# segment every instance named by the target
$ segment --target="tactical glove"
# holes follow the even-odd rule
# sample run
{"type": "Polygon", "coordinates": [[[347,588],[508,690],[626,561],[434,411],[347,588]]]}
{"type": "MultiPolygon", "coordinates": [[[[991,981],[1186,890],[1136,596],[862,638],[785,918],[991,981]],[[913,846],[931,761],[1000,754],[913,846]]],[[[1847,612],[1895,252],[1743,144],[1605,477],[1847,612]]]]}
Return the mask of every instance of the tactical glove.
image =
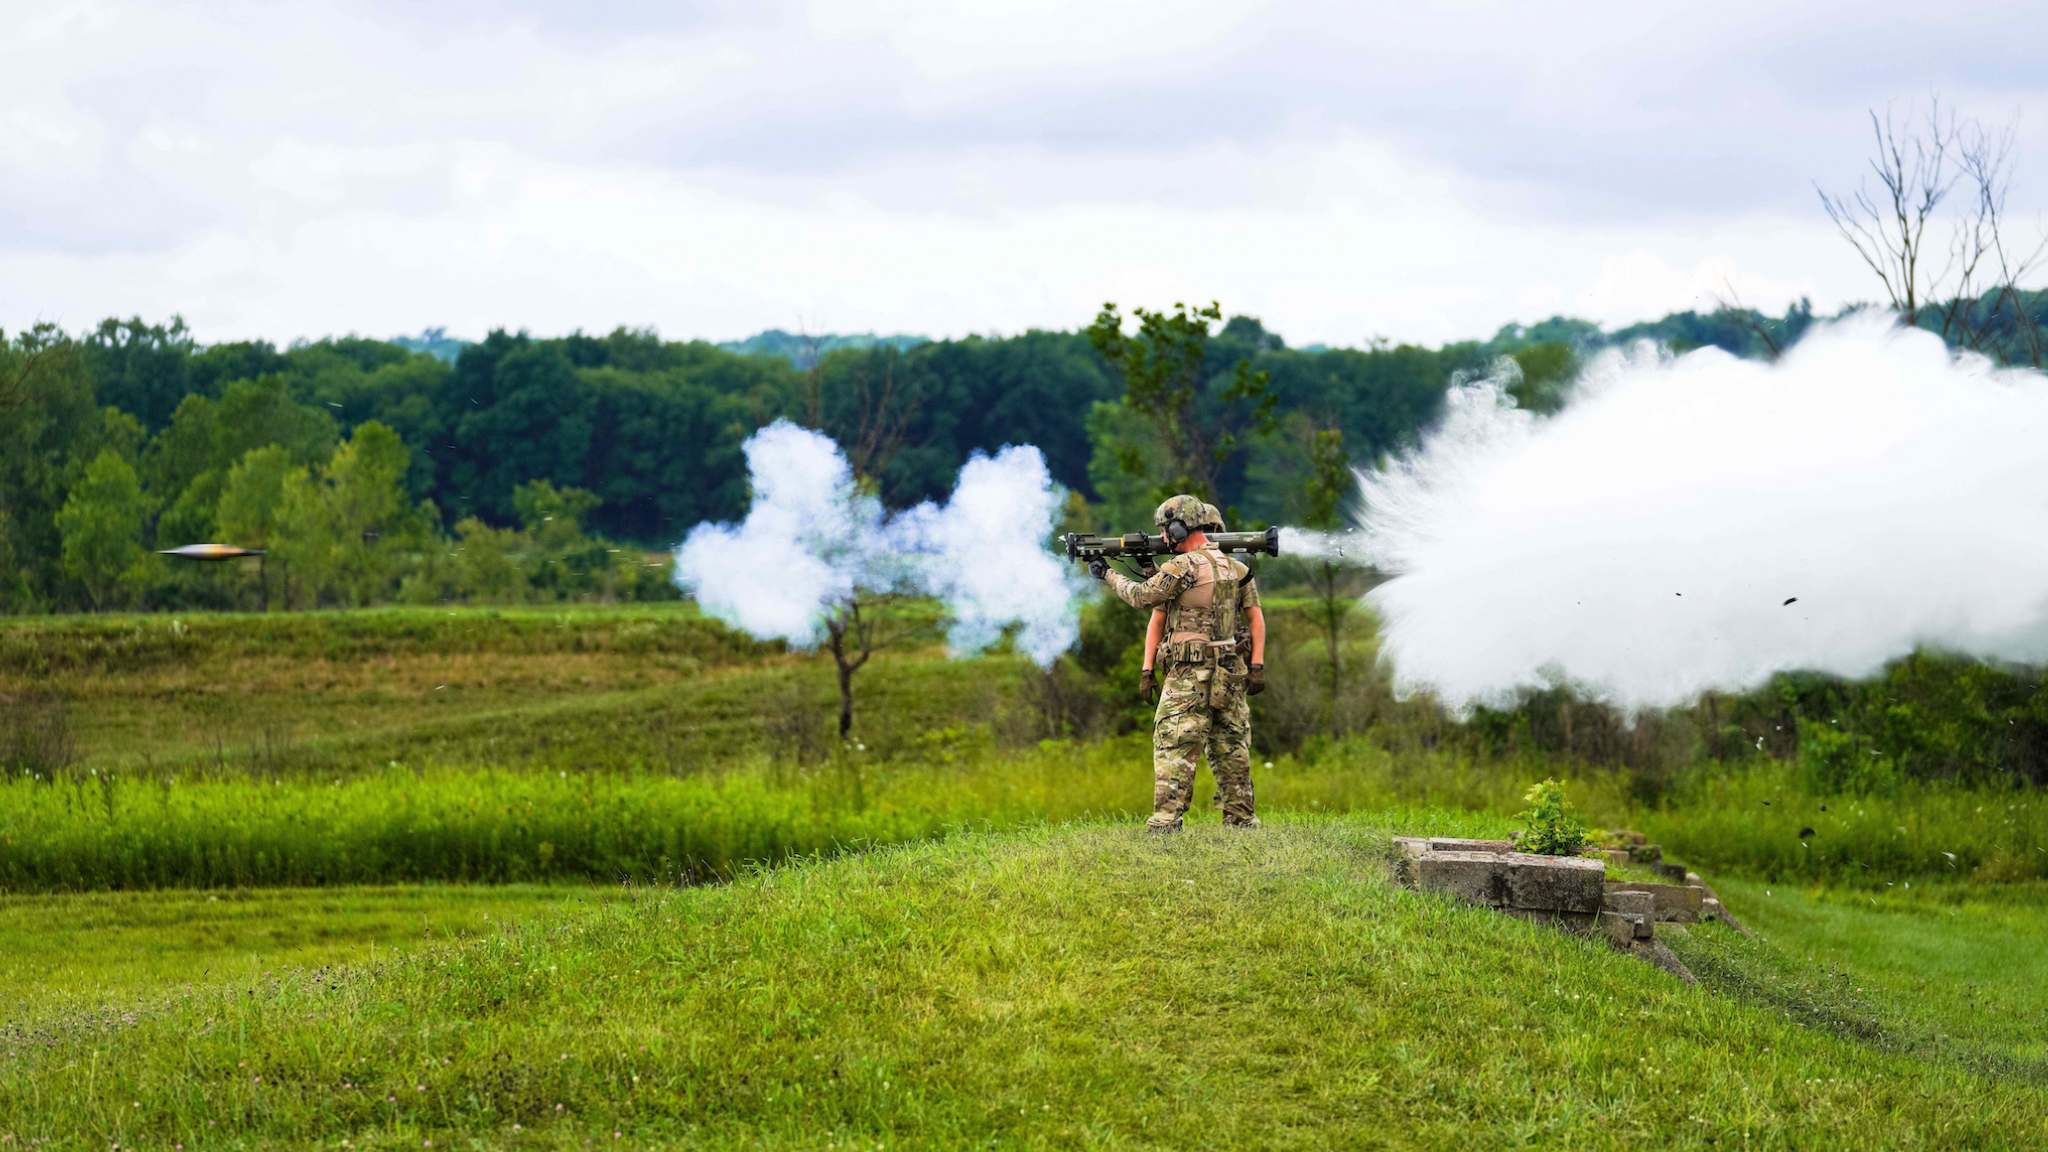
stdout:
{"type": "Polygon", "coordinates": [[[1142,579],[1149,581],[1158,571],[1153,555],[1149,553],[1142,553],[1137,561],[1139,574],[1142,579]]]}
{"type": "Polygon", "coordinates": [[[1098,581],[1105,581],[1108,568],[1107,562],[1101,558],[1091,559],[1088,565],[1088,570],[1091,577],[1098,581]]]}
{"type": "Polygon", "coordinates": [[[1247,695],[1257,695],[1264,691],[1266,686],[1266,678],[1265,673],[1266,667],[1264,663],[1251,663],[1249,667],[1249,675],[1247,691],[1247,695]]]}
{"type": "Polygon", "coordinates": [[[1142,699],[1148,704],[1157,704],[1157,688],[1153,670],[1149,668],[1144,668],[1141,673],[1139,684],[1139,691],[1142,699]]]}

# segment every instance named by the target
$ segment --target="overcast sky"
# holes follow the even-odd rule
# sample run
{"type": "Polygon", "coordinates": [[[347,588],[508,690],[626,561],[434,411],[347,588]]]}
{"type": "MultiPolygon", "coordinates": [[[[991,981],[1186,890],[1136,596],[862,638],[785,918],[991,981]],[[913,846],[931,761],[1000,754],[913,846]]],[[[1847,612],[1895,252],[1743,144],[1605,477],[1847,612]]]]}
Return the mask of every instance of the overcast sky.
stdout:
{"type": "Polygon", "coordinates": [[[2048,201],[2047,5],[1948,3],[1444,4],[837,0],[831,3],[504,0],[180,5],[0,0],[0,327],[48,319],[77,330],[106,315],[185,316],[203,341],[413,333],[435,324],[472,339],[497,326],[548,333],[652,325],[671,338],[733,339],[770,327],[960,335],[1081,326],[1104,300],[1153,305],[1215,298],[1299,343],[1462,339],[1562,312],[1614,324],[1711,302],[1725,280],[1756,306],[1871,298],[1877,287],[1820,213],[1812,183],[1853,187],[1868,146],[1865,109],[1939,93],[1971,114],[2022,123],[2015,210],[2030,224],[2048,201]]]}

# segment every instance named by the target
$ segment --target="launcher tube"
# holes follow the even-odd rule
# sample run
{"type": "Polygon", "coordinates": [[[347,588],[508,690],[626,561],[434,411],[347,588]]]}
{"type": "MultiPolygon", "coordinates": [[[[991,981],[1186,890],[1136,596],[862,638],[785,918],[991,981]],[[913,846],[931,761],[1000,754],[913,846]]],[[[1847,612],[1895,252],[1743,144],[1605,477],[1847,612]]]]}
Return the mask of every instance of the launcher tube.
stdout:
{"type": "MultiPolygon", "coordinates": [[[[1175,548],[1162,536],[1136,533],[1113,537],[1076,533],[1062,536],[1061,541],[1069,558],[1077,560],[1171,554],[1175,548]]],[[[1205,534],[1209,543],[1225,553],[1260,553],[1276,557],[1280,554],[1278,526],[1258,532],[1226,532],[1205,534]]]]}

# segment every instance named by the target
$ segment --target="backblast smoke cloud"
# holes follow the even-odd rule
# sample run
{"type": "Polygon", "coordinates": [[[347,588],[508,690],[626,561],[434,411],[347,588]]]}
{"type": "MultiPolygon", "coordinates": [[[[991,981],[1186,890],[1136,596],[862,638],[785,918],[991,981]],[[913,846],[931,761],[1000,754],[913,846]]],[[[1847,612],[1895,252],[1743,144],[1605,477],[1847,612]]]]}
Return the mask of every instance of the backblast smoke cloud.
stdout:
{"type": "Polygon", "coordinates": [[[741,524],[699,524],[676,550],[676,577],[706,612],[761,639],[778,638],[808,649],[824,638],[824,611],[860,591],[921,593],[941,600],[950,615],[949,646],[957,653],[980,652],[1015,626],[1017,647],[1044,667],[1077,639],[1076,609],[1087,579],[1044,545],[1061,514],[1064,494],[1052,480],[1037,447],[1009,446],[992,456],[977,454],[963,467],[953,495],[944,505],[925,503],[892,517],[874,497],[860,493],[838,445],[819,433],[780,420],[758,432],[744,444],[753,495],[751,508],[741,524]]]}
{"type": "Polygon", "coordinates": [[[1434,688],[1452,705],[1491,700],[1562,677],[1630,706],[1667,705],[1693,700],[1703,689],[1751,687],[1779,670],[1806,669],[1863,677],[1920,644],[2022,662],[2048,659],[2048,380],[2031,371],[1996,371],[1978,356],[1955,357],[1935,336],[1864,315],[1818,329],[1774,364],[1743,361],[1711,348],[1675,357],[1645,348],[1595,359],[1564,412],[1543,420],[1515,408],[1496,379],[1453,388],[1443,422],[1413,453],[1361,478],[1363,550],[1395,577],[1370,596],[1384,618],[1384,650],[1403,689],[1434,688]]]}

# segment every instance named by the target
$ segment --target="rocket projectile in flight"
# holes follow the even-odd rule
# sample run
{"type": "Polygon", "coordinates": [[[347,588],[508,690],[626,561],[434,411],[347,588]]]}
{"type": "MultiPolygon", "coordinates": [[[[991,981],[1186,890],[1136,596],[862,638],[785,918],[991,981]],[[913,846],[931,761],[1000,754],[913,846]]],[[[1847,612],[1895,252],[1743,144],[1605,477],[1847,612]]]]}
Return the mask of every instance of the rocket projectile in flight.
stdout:
{"type": "Polygon", "coordinates": [[[265,555],[263,550],[220,544],[194,544],[166,550],[160,550],[160,554],[198,561],[218,561],[265,555]]]}

